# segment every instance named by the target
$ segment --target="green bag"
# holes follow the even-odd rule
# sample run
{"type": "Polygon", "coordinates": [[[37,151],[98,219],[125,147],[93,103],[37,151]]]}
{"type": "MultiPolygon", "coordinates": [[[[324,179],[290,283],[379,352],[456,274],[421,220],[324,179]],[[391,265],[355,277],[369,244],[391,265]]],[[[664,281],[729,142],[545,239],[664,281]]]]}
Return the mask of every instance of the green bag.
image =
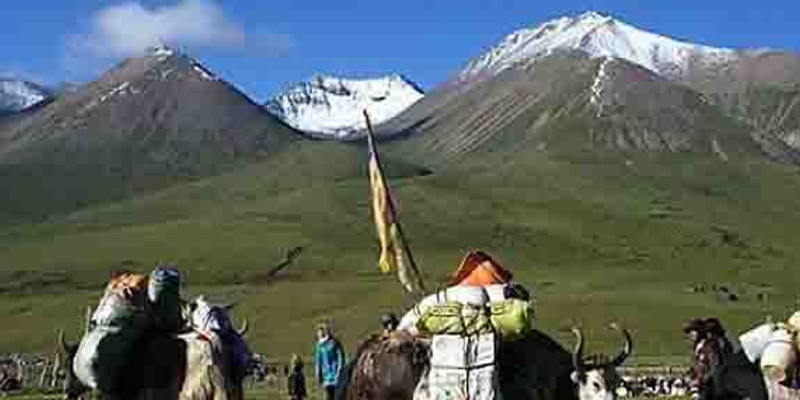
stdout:
{"type": "Polygon", "coordinates": [[[464,336],[496,332],[502,340],[510,341],[520,339],[532,330],[533,320],[533,313],[529,302],[517,299],[511,299],[492,303],[485,306],[476,306],[454,302],[431,306],[417,322],[417,328],[420,333],[430,335],[447,334],[464,336]]]}
{"type": "Polygon", "coordinates": [[[417,328],[420,333],[432,335],[438,334],[471,335],[489,333],[493,332],[492,323],[487,309],[457,302],[448,302],[448,303],[431,306],[417,322],[417,328]]]}
{"type": "Polygon", "coordinates": [[[515,340],[523,337],[533,329],[533,313],[530,303],[519,299],[509,299],[503,301],[491,303],[490,308],[491,322],[497,332],[503,340],[515,340]]]}

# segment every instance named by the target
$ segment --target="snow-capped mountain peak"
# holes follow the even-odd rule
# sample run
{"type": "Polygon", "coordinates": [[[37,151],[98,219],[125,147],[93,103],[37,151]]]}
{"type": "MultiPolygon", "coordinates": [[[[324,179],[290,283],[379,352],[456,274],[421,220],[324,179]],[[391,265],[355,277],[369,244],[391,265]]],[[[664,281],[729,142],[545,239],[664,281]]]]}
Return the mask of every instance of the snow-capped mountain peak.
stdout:
{"type": "Polygon", "coordinates": [[[546,22],[532,28],[520,29],[505,37],[503,41],[478,58],[470,62],[467,67],[458,74],[459,80],[468,80],[482,76],[496,74],[512,66],[544,56],[558,50],[583,50],[592,57],[607,57],[624,59],[644,67],[658,74],[668,76],[685,72],[691,60],[722,61],[734,55],[732,50],[711,47],[684,42],[641,30],[612,17],[591,11],[575,17],[563,17],[546,22]]]}
{"type": "Polygon", "coordinates": [[[48,96],[47,92],[38,85],[23,80],[11,79],[4,79],[0,78],[0,112],[19,112],[31,107],[45,100],[48,96]]]}
{"type": "Polygon", "coordinates": [[[143,55],[148,58],[153,59],[157,61],[164,61],[174,56],[183,56],[180,52],[171,47],[166,44],[161,43],[161,44],[154,45],[146,48],[143,55]]]}
{"type": "Polygon", "coordinates": [[[148,54],[154,57],[169,57],[175,54],[174,50],[168,46],[164,44],[159,44],[151,47],[147,50],[148,54]]]}
{"type": "Polygon", "coordinates": [[[354,138],[367,127],[361,111],[367,110],[374,125],[383,122],[393,117],[424,96],[422,91],[414,84],[398,73],[373,79],[349,79],[326,75],[316,75],[308,81],[292,85],[284,92],[270,99],[265,106],[269,112],[281,119],[291,127],[314,136],[344,140],[354,138]]]}

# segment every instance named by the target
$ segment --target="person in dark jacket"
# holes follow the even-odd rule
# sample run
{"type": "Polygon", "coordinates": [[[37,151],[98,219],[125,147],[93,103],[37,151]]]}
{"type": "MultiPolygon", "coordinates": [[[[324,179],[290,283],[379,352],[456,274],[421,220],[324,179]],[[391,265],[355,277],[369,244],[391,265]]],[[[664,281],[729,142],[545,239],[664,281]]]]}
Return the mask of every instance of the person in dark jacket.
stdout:
{"type": "Polygon", "coordinates": [[[694,343],[694,356],[692,372],[692,379],[693,385],[698,391],[698,400],[730,400],[734,399],[767,400],[767,390],[759,366],[750,362],[742,349],[733,345],[725,336],[725,331],[720,322],[714,318],[691,320],[684,329],[694,343]]]}
{"type": "Polygon", "coordinates": [[[713,317],[711,318],[707,318],[703,321],[707,339],[716,341],[719,349],[720,364],[722,363],[735,352],[733,345],[727,337],[726,332],[719,320],[713,317]]]}
{"type": "Polygon", "coordinates": [[[301,358],[296,354],[294,354],[291,359],[290,368],[287,378],[287,388],[290,400],[304,400],[307,396],[306,384],[303,369],[304,366],[301,358]]]}

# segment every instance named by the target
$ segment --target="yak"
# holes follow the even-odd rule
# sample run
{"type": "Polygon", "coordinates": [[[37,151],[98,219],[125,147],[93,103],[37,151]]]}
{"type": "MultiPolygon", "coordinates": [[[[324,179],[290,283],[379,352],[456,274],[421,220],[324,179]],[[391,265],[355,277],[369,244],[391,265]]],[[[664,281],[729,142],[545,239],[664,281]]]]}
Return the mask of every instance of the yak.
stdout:
{"type": "MultiPolygon", "coordinates": [[[[247,362],[241,362],[241,355],[237,355],[236,340],[228,340],[236,334],[240,341],[246,333],[248,324],[246,319],[240,330],[230,332],[192,331],[172,334],[156,333],[148,334],[140,340],[123,370],[122,377],[113,393],[99,393],[101,399],[118,400],[243,400],[243,380],[246,374],[247,362]]],[[[63,331],[59,331],[59,341],[65,354],[66,377],[64,387],[66,400],[78,399],[90,390],[75,374],[73,368],[73,361],[78,348],[78,343],[69,343],[65,340],[63,331]]],[[[227,319],[227,315],[220,306],[212,306],[221,311],[216,313],[227,319]]]]}
{"type": "MultiPolygon", "coordinates": [[[[632,340],[628,330],[618,328],[625,337],[625,345],[621,352],[612,359],[599,355],[583,357],[584,339],[580,329],[574,327],[573,332],[577,339],[574,351],[570,352],[551,338],[537,330],[531,330],[523,339],[501,343],[498,356],[501,394],[503,398],[527,400],[596,400],[616,398],[616,389],[622,381],[616,370],[632,352],[632,340]]],[[[430,349],[426,342],[404,331],[396,331],[387,335],[371,337],[359,347],[354,358],[345,369],[336,394],[337,400],[412,400],[417,387],[430,365],[430,349]]]]}

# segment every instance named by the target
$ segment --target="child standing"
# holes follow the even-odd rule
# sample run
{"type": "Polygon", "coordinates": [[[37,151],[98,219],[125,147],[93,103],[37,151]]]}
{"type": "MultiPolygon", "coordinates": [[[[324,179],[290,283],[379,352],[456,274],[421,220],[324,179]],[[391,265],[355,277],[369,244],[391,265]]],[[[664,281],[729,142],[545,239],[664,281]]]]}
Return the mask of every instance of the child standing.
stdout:
{"type": "Polygon", "coordinates": [[[293,354],[290,365],[290,370],[287,379],[288,392],[290,400],[304,400],[307,396],[305,380],[303,369],[303,363],[301,359],[297,354],[293,354]]]}
{"type": "Polygon", "coordinates": [[[317,380],[324,390],[326,400],[334,400],[335,396],[335,391],[346,362],[344,351],[342,346],[338,339],[336,339],[329,324],[325,323],[318,326],[317,337],[317,341],[314,345],[313,350],[313,354],[315,373],[317,380]]]}

